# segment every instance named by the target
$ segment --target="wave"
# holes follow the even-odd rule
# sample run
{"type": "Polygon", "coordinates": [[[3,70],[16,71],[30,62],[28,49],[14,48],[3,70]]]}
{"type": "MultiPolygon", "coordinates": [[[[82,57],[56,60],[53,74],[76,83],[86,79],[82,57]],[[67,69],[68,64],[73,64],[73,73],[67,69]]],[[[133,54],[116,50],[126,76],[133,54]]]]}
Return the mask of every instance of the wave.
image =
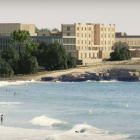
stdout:
{"type": "Polygon", "coordinates": [[[130,135],[118,134],[110,134],[109,131],[104,131],[99,129],[86,124],[80,124],[76,125],[70,130],[60,134],[51,135],[45,139],[48,140],[67,140],[65,139],[70,140],[90,140],[94,139],[99,140],[118,140],[123,139],[123,140],[128,138],[129,136],[130,135]],[[77,131],[80,133],[75,133],[75,131],[77,131]]]}
{"type": "Polygon", "coordinates": [[[33,125],[47,126],[56,126],[62,124],[66,124],[66,122],[63,122],[57,119],[53,119],[49,118],[44,115],[42,116],[36,117],[30,121],[33,125]]]}
{"type": "Polygon", "coordinates": [[[33,78],[31,81],[0,81],[0,86],[4,86],[13,85],[19,85],[27,83],[36,82],[33,78]]]}
{"type": "Polygon", "coordinates": [[[101,82],[118,82],[118,80],[100,80],[102,81],[98,81],[101,82]]]}
{"type": "Polygon", "coordinates": [[[20,102],[0,102],[0,105],[11,105],[22,104],[20,102]]]}

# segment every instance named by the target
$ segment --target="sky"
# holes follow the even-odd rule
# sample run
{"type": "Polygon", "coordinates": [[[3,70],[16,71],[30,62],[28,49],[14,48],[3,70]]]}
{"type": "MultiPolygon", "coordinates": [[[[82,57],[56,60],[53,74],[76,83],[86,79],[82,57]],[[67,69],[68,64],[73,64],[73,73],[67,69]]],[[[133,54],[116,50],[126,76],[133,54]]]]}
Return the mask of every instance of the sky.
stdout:
{"type": "Polygon", "coordinates": [[[0,23],[28,23],[35,24],[39,29],[44,28],[48,28],[52,29],[56,27],[60,30],[61,30],[61,24],[85,23],[98,23],[106,25],[111,24],[115,24],[116,30],[116,32],[125,32],[129,35],[140,35],[140,0],[0,0],[0,23]]]}

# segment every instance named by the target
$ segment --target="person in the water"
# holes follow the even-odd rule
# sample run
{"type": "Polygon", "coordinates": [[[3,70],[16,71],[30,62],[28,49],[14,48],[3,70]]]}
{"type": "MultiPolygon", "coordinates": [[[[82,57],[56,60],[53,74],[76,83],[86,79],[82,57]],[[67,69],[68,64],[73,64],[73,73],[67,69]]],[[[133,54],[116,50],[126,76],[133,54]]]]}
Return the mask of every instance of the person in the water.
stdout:
{"type": "Polygon", "coordinates": [[[3,122],[3,115],[1,115],[1,122],[3,122]]]}

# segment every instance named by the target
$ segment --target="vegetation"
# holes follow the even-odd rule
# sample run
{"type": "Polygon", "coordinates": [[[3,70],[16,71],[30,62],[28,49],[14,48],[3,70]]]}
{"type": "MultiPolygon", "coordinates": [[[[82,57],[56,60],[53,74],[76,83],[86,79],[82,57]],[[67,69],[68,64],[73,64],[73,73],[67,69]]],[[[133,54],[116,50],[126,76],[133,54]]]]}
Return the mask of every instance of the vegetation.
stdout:
{"type": "Polygon", "coordinates": [[[36,34],[38,31],[42,32],[53,31],[60,31],[56,28],[54,28],[51,30],[50,28],[46,28],[38,29],[36,26],[35,30],[36,34]]]}
{"type": "Polygon", "coordinates": [[[118,48],[120,47],[117,47],[113,50],[115,51],[110,54],[110,59],[111,61],[115,61],[128,60],[132,57],[130,57],[130,53],[129,49],[128,49],[124,47],[120,49],[118,48]]]}
{"type": "Polygon", "coordinates": [[[9,74],[10,75],[14,73],[12,69],[8,63],[4,60],[1,58],[0,59],[0,74],[9,74]]]}
{"type": "Polygon", "coordinates": [[[32,74],[33,72],[33,74],[38,72],[38,63],[36,57],[32,56],[29,54],[27,54],[25,53],[21,55],[19,62],[19,69],[20,73],[25,74],[32,74]]]}
{"type": "Polygon", "coordinates": [[[67,55],[65,50],[64,47],[57,42],[56,42],[53,44],[47,44],[43,42],[38,46],[38,49],[31,52],[31,55],[36,56],[36,57],[38,61],[39,65],[45,67],[45,69],[49,71],[54,70],[58,70],[63,69],[72,68],[76,67],[76,62],[75,58],[71,57],[67,55]]]}
{"type": "Polygon", "coordinates": [[[18,30],[16,31],[16,30],[12,32],[14,33],[11,33],[11,37],[8,42],[12,45],[17,46],[19,49],[19,55],[21,52],[21,47],[23,47],[27,45],[30,45],[31,40],[30,35],[30,33],[28,31],[24,30],[18,30]]]}
{"type": "MultiPolygon", "coordinates": [[[[38,46],[38,44],[32,44],[31,41],[30,35],[28,31],[20,30],[16,31],[15,31],[11,34],[11,38],[9,39],[9,43],[18,47],[19,49],[19,54],[16,50],[12,49],[7,50],[3,51],[0,55],[0,73],[3,74],[33,74],[38,72],[38,70],[39,66],[43,66],[46,70],[50,71],[55,70],[59,70],[63,69],[72,68],[76,67],[76,60],[72,57],[68,55],[67,55],[66,51],[63,46],[56,42],[52,44],[47,44],[43,42],[38,46]],[[21,47],[23,47],[23,51],[21,53],[21,47]]],[[[56,28],[53,30],[57,30],[56,28]]]]}

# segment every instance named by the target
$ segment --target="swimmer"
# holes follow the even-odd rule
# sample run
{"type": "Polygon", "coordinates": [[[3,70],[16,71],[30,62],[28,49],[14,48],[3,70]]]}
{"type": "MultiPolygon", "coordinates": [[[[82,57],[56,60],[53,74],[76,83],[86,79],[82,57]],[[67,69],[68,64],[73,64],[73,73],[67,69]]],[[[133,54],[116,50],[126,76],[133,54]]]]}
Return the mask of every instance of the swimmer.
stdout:
{"type": "Polygon", "coordinates": [[[7,93],[7,90],[6,91],[7,93]]]}
{"type": "Polygon", "coordinates": [[[3,122],[3,115],[1,115],[1,122],[3,122]]]}
{"type": "Polygon", "coordinates": [[[16,92],[13,94],[16,95],[16,92]]]}

